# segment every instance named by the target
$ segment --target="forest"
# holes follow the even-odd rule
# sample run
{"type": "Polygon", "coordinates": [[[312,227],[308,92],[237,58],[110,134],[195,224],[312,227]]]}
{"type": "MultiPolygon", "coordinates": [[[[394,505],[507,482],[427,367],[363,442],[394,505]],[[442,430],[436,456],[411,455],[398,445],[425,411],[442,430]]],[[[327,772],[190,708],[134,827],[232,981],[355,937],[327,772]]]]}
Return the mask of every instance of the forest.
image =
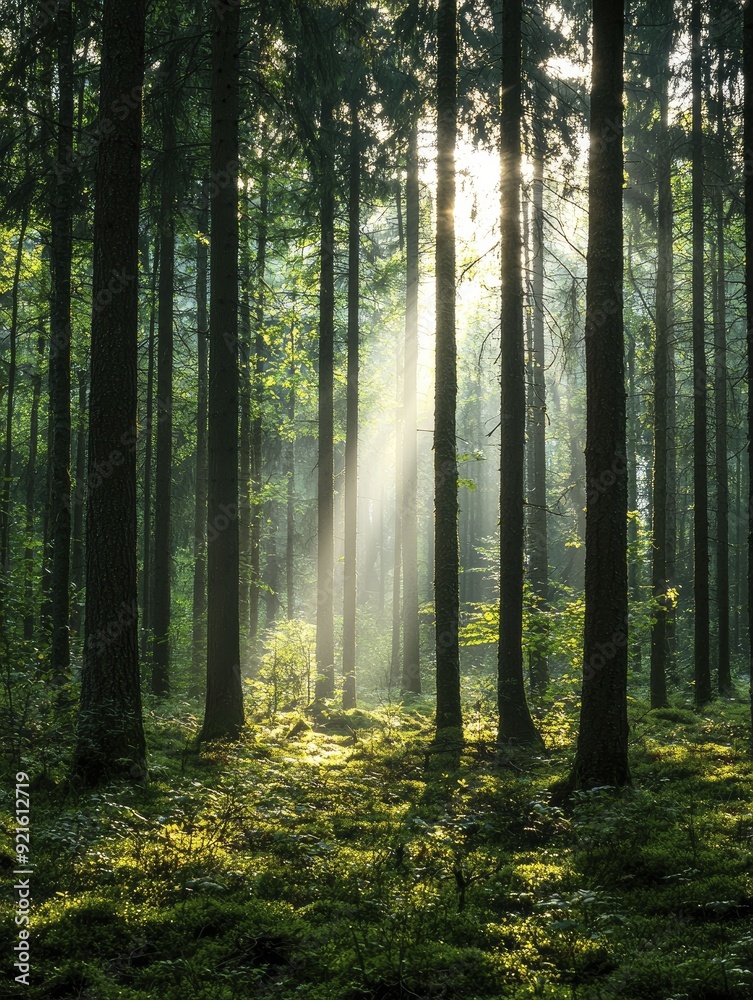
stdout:
{"type": "Polygon", "coordinates": [[[0,0],[0,961],[7,996],[93,1000],[495,1000],[717,1000],[753,997],[753,391],[753,0],[386,0],[38,0],[0,0]]]}

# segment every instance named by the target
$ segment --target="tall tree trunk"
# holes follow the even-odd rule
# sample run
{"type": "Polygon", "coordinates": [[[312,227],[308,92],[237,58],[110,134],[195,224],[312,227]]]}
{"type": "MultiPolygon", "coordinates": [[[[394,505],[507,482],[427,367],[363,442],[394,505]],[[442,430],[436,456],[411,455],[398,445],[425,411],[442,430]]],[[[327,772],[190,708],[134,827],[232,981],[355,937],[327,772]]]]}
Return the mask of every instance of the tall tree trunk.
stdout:
{"type": "Polygon", "coordinates": [[[26,514],[25,535],[26,539],[24,556],[25,566],[24,605],[24,639],[29,641],[33,640],[35,623],[34,592],[34,547],[33,542],[36,501],[37,461],[39,426],[39,409],[41,393],[42,375],[41,370],[44,358],[45,340],[41,335],[36,346],[39,364],[32,377],[32,398],[30,418],[29,449],[26,473],[26,514]]]}
{"type": "Polygon", "coordinates": [[[52,623],[51,668],[55,682],[61,683],[68,679],[70,671],[70,645],[69,640],[70,596],[71,492],[70,469],[71,439],[71,291],[73,175],[70,165],[73,155],[74,93],[73,62],[74,32],[71,0],[58,0],[56,21],[58,48],[58,122],[56,179],[51,231],[51,250],[53,283],[50,319],[51,341],[49,382],[51,391],[50,408],[53,423],[52,482],[51,512],[53,553],[51,591],[52,623]]]}
{"type": "Polygon", "coordinates": [[[334,169],[331,134],[333,123],[333,108],[331,99],[326,97],[322,100],[320,130],[321,143],[320,211],[321,242],[319,324],[318,419],[318,518],[316,655],[317,673],[315,695],[317,699],[334,697],[334,409],[333,386],[334,350],[334,214],[335,210],[334,169]]]}
{"type": "MultiPolygon", "coordinates": [[[[166,696],[170,689],[170,653],[169,634],[171,611],[171,538],[173,367],[175,213],[175,183],[174,164],[176,139],[173,108],[169,106],[164,110],[163,160],[161,184],[159,297],[157,339],[156,455],[154,541],[154,571],[152,585],[152,609],[150,617],[153,636],[153,654],[151,676],[151,691],[158,696],[166,696]]],[[[171,80],[174,75],[168,68],[167,79],[171,80]]]]}
{"type": "Polygon", "coordinates": [[[295,618],[295,499],[296,477],[296,430],[295,426],[296,416],[296,360],[295,319],[291,321],[290,372],[290,384],[288,406],[288,416],[290,424],[290,436],[288,448],[286,503],[286,611],[288,620],[295,618]]]}
{"type": "Polygon", "coordinates": [[[195,461],[196,477],[194,528],[194,559],[192,637],[192,661],[194,678],[203,680],[203,667],[206,660],[207,648],[206,611],[207,604],[206,583],[207,511],[207,443],[208,379],[207,366],[209,331],[207,308],[208,274],[208,260],[207,245],[209,229],[209,183],[203,181],[196,248],[197,389],[197,437],[195,461]]]}
{"type": "Polygon", "coordinates": [[[532,257],[533,329],[532,373],[531,446],[529,453],[532,467],[528,532],[529,557],[528,572],[535,605],[533,640],[530,658],[531,691],[541,696],[545,691],[549,682],[548,656],[542,645],[546,642],[548,630],[544,621],[548,606],[548,544],[546,466],[546,398],[544,302],[544,212],[543,208],[544,164],[542,155],[538,152],[534,159],[533,194],[533,253],[532,257]]]}
{"type": "Polygon", "coordinates": [[[717,510],[716,567],[718,686],[719,694],[729,694],[732,689],[730,653],[729,494],[729,476],[727,450],[727,368],[726,339],[727,335],[724,194],[723,186],[726,180],[725,159],[724,87],[725,82],[724,39],[721,35],[718,42],[717,103],[717,124],[719,176],[717,180],[716,203],[716,272],[714,278],[714,350],[715,450],[717,510]]]}
{"type": "Polygon", "coordinates": [[[456,276],[455,271],[455,151],[457,127],[457,0],[439,0],[437,20],[437,139],[436,242],[436,344],[434,466],[435,521],[434,548],[434,587],[436,643],[437,731],[463,727],[460,696],[459,629],[458,476],[456,440],[457,362],[455,319],[456,276]]]}
{"type": "Polygon", "coordinates": [[[240,244],[240,305],[239,312],[240,334],[240,431],[239,454],[239,539],[240,561],[239,604],[241,651],[245,654],[251,634],[256,635],[258,614],[258,586],[256,578],[252,579],[251,563],[252,507],[251,484],[252,418],[252,385],[255,381],[251,367],[251,308],[250,304],[251,272],[249,218],[251,206],[248,192],[244,192],[241,215],[240,244]],[[251,608],[252,594],[254,602],[254,613],[252,622],[251,608]]]}
{"type": "MultiPolygon", "coordinates": [[[[18,239],[11,296],[11,321],[9,333],[9,359],[7,377],[7,391],[3,464],[3,481],[0,493],[0,567],[8,582],[10,571],[10,527],[13,442],[13,418],[15,403],[15,386],[17,371],[17,345],[20,279],[23,256],[23,248],[28,220],[28,210],[24,208],[18,235],[18,239]]],[[[51,413],[50,422],[50,430],[55,426],[51,413]]],[[[50,354],[51,361],[54,351],[51,339],[50,354]]],[[[48,437],[51,445],[52,439],[51,433],[48,437]]],[[[53,455],[54,447],[48,453],[53,455]]],[[[53,462],[48,464],[54,469],[53,462]]]]}
{"type": "Polygon", "coordinates": [[[753,602],[750,598],[753,593],[753,475],[749,473],[753,466],[753,381],[753,0],[745,0],[743,10],[743,70],[744,92],[744,176],[745,234],[745,291],[746,307],[748,407],[747,411],[748,457],[748,553],[747,576],[748,610],[747,622],[749,643],[748,652],[750,714],[750,739],[753,747],[753,602]]]}
{"type": "Polygon", "coordinates": [[[143,548],[143,581],[141,635],[141,656],[143,661],[147,661],[151,658],[152,644],[152,626],[151,617],[153,572],[152,563],[152,556],[154,545],[152,526],[153,516],[153,491],[152,487],[154,440],[154,379],[156,336],[157,283],[160,266],[159,257],[159,237],[155,235],[155,243],[152,261],[151,281],[146,390],[144,475],[143,548]]]}
{"type": "Polygon", "coordinates": [[[78,404],[76,446],[76,482],[73,506],[73,519],[71,569],[72,594],[71,615],[71,632],[76,636],[80,635],[83,617],[81,600],[83,596],[84,576],[84,493],[86,470],[87,385],[88,377],[86,368],[79,368],[78,373],[78,404]]]}
{"type": "Polygon", "coordinates": [[[100,122],[108,119],[109,129],[100,128],[95,183],[93,296],[86,544],[87,571],[85,637],[80,708],[73,771],[80,781],[90,785],[112,777],[141,780],[146,776],[145,742],[141,706],[138,649],[136,468],[138,335],[138,239],[141,139],[141,95],[144,61],[145,0],[104,0],[100,84],[100,122]],[[110,117],[110,108],[127,93],[135,107],[126,117],[110,117]],[[116,294],[108,287],[114,275],[122,275],[122,286],[116,294]]]}
{"type": "Polygon", "coordinates": [[[250,633],[252,644],[257,640],[259,626],[259,609],[261,590],[261,556],[262,506],[261,498],[263,453],[263,371],[266,347],[264,337],[265,285],[266,256],[268,236],[268,168],[265,163],[262,170],[257,240],[255,334],[253,383],[253,407],[251,465],[252,501],[250,548],[250,571],[251,579],[250,602],[250,633]]]}
{"type": "Polygon", "coordinates": [[[593,0],[593,50],[589,163],[589,226],[586,303],[587,441],[586,449],[587,495],[585,590],[584,670],[578,743],[570,787],[582,790],[605,785],[620,786],[629,783],[627,706],[626,701],[628,636],[626,423],[623,316],[623,253],[622,180],[624,6],[609,0],[593,0]]]}
{"type": "Polygon", "coordinates": [[[710,645],[709,638],[709,560],[707,434],[707,367],[705,347],[704,282],[704,161],[702,122],[702,69],[701,0],[693,0],[691,14],[692,133],[691,140],[692,174],[692,283],[693,383],[693,425],[694,565],[695,638],[694,657],[695,703],[700,707],[711,699],[710,645]]]}
{"type": "Polygon", "coordinates": [[[351,110],[349,201],[348,293],[346,426],[345,455],[344,518],[343,649],[343,709],[351,709],[356,707],[356,615],[357,593],[357,529],[359,380],[360,212],[360,132],[357,103],[352,103],[351,110]]]}
{"type": "MultiPolygon", "coordinates": [[[[628,520],[628,590],[630,603],[637,604],[640,600],[640,578],[639,555],[637,550],[639,535],[638,480],[639,445],[641,436],[637,402],[638,389],[636,382],[635,367],[636,345],[634,336],[631,331],[628,335],[627,352],[627,397],[626,408],[627,430],[628,520]]],[[[632,658],[632,669],[637,672],[642,671],[642,650],[637,634],[634,643],[630,646],[629,662],[632,658]]],[[[645,328],[642,332],[647,343],[648,334],[645,328]]]]}
{"type": "Polygon", "coordinates": [[[237,735],[244,723],[244,714],[240,667],[239,612],[238,465],[238,199],[237,174],[239,155],[238,125],[239,113],[239,10],[238,6],[216,6],[211,16],[212,48],[212,114],[210,166],[212,178],[227,177],[227,184],[214,184],[211,204],[210,279],[210,325],[208,403],[207,685],[205,714],[200,739],[207,740],[237,735]]]}
{"type": "Polygon", "coordinates": [[[502,24],[502,104],[500,120],[501,209],[500,224],[501,248],[501,469],[500,492],[500,588],[498,672],[499,743],[539,743],[540,738],[531,718],[525,694],[522,640],[523,615],[525,460],[525,382],[521,223],[521,31],[522,5],[520,0],[507,0],[503,7],[502,24]]]}
{"type": "Polygon", "coordinates": [[[669,49],[661,65],[659,85],[660,124],[657,161],[657,261],[655,319],[654,379],[654,423],[652,549],[652,576],[653,596],[658,601],[656,618],[651,631],[650,698],[652,708],[661,708],[667,705],[668,627],[668,611],[673,602],[667,597],[670,584],[667,561],[668,531],[668,469],[669,429],[668,422],[670,359],[670,333],[672,324],[673,214],[671,163],[668,129],[669,87],[669,49]]]}

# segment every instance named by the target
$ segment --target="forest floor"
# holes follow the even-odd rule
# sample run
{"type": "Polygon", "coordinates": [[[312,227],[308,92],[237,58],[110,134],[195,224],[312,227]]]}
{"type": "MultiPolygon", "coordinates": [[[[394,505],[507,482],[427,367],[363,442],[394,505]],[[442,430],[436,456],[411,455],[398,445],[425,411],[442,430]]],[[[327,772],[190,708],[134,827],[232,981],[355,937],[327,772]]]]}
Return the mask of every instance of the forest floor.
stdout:
{"type": "MultiPolygon", "coordinates": [[[[685,705],[651,713],[641,701],[630,700],[633,789],[582,794],[569,814],[549,805],[549,787],[566,773],[574,743],[576,700],[570,695],[540,713],[548,754],[533,757],[523,749],[495,758],[491,712],[485,721],[477,705],[467,711],[466,744],[442,753],[431,752],[431,705],[428,699],[372,711],[323,712],[314,720],[293,712],[251,725],[238,743],[197,750],[192,738],[200,723],[190,706],[151,707],[147,718],[151,780],[147,787],[112,786],[96,792],[76,792],[63,779],[62,758],[34,772],[31,792],[32,920],[30,985],[16,988],[26,998],[205,1000],[252,997],[348,1000],[407,998],[609,998],[683,1000],[753,997],[753,768],[747,752],[747,709],[742,699],[717,701],[700,715],[685,705]]],[[[0,868],[5,886],[0,912],[0,970],[14,993],[13,813],[15,761],[6,770],[0,809],[0,868]]]]}

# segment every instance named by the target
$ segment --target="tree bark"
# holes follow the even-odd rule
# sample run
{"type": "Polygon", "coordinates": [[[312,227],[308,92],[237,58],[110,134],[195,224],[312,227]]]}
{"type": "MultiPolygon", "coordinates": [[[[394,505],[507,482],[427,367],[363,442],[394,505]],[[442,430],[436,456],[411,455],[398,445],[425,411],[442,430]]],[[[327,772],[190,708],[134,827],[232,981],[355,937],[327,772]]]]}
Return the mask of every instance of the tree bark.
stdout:
{"type": "Polygon", "coordinates": [[[626,411],[624,356],[622,180],[624,5],[607,0],[593,0],[593,54],[589,164],[589,226],[586,303],[587,443],[586,447],[587,499],[585,589],[584,668],[578,744],[570,788],[578,789],[629,784],[628,733],[626,698],[628,641],[626,411]]]}
{"type": "Polygon", "coordinates": [[[332,147],[333,111],[332,101],[326,96],[322,101],[320,131],[321,160],[320,183],[320,215],[321,241],[319,323],[318,420],[318,462],[317,503],[318,517],[316,656],[317,674],[314,696],[318,699],[334,697],[334,400],[333,396],[334,340],[334,215],[335,211],[334,168],[332,147]]]}
{"type": "Polygon", "coordinates": [[[506,0],[502,17],[502,104],[500,120],[501,211],[500,220],[501,254],[501,439],[500,520],[500,584],[498,674],[499,743],[540,743],[540,737],[533,723],[526,699],[523,666],[522,630],[523,621],[525,462],[525,378],[521,222],[521,48],[522,3],[518,0],[506,0]]]}
{"type": "Polygon", "coordinates": [[[192,645],[192,661],[194,678],[203,680],[203,668],[206,661],[207,643],[206,610],[207,606],[206,571],[207,523],[208,519],[207,460],[208,375],[207,370],[209,331],[207,308],[208,274],[208,258],[207,245],[209,229],[209,184],[204,180],[202,188],[196,245],[196,309],[197,331],[197,436],[195,462],[196,476],[194,527],[194,555],[192,645]]]}
{"type": "Polygon", "coordinates": [[[251,464],[252,499],[250,547],[250,636],[253,644],[256,640],[259,628],[259,609],[261,589],[262,477],[263,451],[263,371],[266,347],[264,336],[265,286],[266,255],[268,236],[268,170],[265,164],[262,170],[257,240],[255,334],[252,402],[253,406],[251,464]]]}
{"type": "Polygon", "coordinates": [[[654,427],[652,547],[652,577],[653,595],[658,603],[656,619],[651,631],[650,699],[652,708],[661,708],[667,705],[667,671],[669,647],[668,627],[668,612],[672,603],[667,596],[670,585],[667,561],[668,529],[668,469],[669,429],[668,422],[670,359],[670,333],[672,325],[673,213],[671,162],[668,131],[669,87],[668,51],[661,65],[659,84],[659,135],[657,165],[657,260],[655,320],[654,379],[654,427]]]}
{"type": "MultiPolygon", "coordinates": [[[[753,0],[745,0],[743,10],[744,151],[745,269],[745,282],[748,402],[747,406],[748,458],[748,470],[753,470],[753,387],[753,0]]],[[[749,471],[748,486],[748,558],[747,575],[748,611],[747,621],[749,642],[748,653],[750,715],[750,739],[753,746],[753,600],[749,600],[753,592],[753,476],[749,471]]]]}
{"type": "MultiPolygon", "coordinates": [[[[164,109],[164,124],[159,237],[160,241],[159,296],[157,338],[156,452],[154,542],[154,568],[151,592],[152,606],[150,617],[153,636],[151,682],[152,693],[163,698],[170,692],[170,651],[169,634],[171,611],[171,540],[173,365],[175,214],[175,176],[174,172],[175,144],[174,108],[169,106],[164,109]]],[[[167,79],[172,80],[172,59],[168,57],[167,79]]]]}
{"type": "Polygon", "coordinates": [[[351,122],[349,180],[348,314],[347,337],[347,374],[344,506],[343,653],[343,709],[356,708],[356,651],[358,464],[359,371],[360,223],[360,177],[361,165],[358,108],[355,102],[351,107],[351,122]]]}
{"type": "Polygon", "coordinates": [[[434,541],[434,584],[436,640],[437,732],[462,727],[460,692],[459,638],[458,472],[456,443],[457,361],[455,318],[456,275],[455,270],[455,151],[457,128],[457,8],[455,0],[439,0],[437,19],[437,140],[436,241],[436,353],[434,453],[435,528],[434,541]]]}
{"type": "Polygon", "coordinates": [[[210,168],[212,177],[210,261],[210,312],[208,418],[207,634],[207,685],[205,714],[200,740],[236,737],[245,722],[240,667],[239,608],[238,469],[238,193],[237,180],[239,153],[238,129],[239,111],[239,7],[218,3],[211,16],[212,49],[211,132],[210,168]]]}
{"type": "Polygon", "coordinates": [[[37,343],[37,351],[39,366],[32,376],[32,398],[30,418],[29,451],[26,472],[26,514],[25,533],[26,539],[24,556],[25,566],[24,605],[24,640],[33,641],[35,626],[34,588],[34,549],[33,542],[36,499],[37,463],[39,424],[39,414],[45,341],[44,337],[40,336],[37,343]]]}
{"type": "Polygon", "coordinates": [[[86,368],[79,368],[78,373],[78,404],[76,446],[76,473],[73,512],[71,569],[72,596],[71,611],[71,633],[76,636],[80,635],[83,617],[81,601],[84,595],[84,495],[86,468],[87,391],[88,375],[86,368]]]}
{"type": "Polygon", "coordinates": [[[705,347],[704,283],[705,279],[704,252],[704,161],[702,122],[702,67],[701,0],[693,0],[691,14],[692,133],[691,138],[692,181],[692,311],[693,383],[693,414],[694,572],[695,634],[694,659],[695,704],[701,707],[711,699],[709,577],[708,490],[707,447],[707,365],[705,347]]]}
{"type": "Polygon", "coordinates": [[[544,303],[544,241],[543,237],[544,217],[543,200],[544,160],[538,152],[534,159],[533,194],[533,240],[532,321],[533,347],[531,363],[532,400],[530,438],[531,483],[528,528],[528,571],[534,603],[534,615],[533,642],[529,660],[531,691],[539,696],[545,692],[549,682],[548,656],[542,644],[546,643],[548,631],[545,620],[548,609],[548,541],[547,507],[546,436],[547,407],[546,402],[544,303]]]}
{"type": "Polygon", "coordinates": [[[714,388],[715,414],[715,455],[717,498],[716,572],[718,692],[727,696],[732,690],[730,651],[730,583],[729,560],[729,474],[727,450],[727,364],[726,341],[727,336],[724,195],[723,186],[726,180],[724,103],[725,67],[723,35],[718,41],[717,102],[718,177],[715,202],[716,216],[716,270],[713,281],[714,301],[714,388]]]}
{"type": "Polygon", "coordinates": [[[100,125],[107,120],[108,129],[100,128],[95,180],[93,293],[86,545],[87,578],[85,632],[81,698],[73,772],[80,781],[89,785],[114,777],[143,781],[146,775],[145,742],[142,718],[138,656],[136,469],[137,418],[138,242],[141,135],[141,93],[144,63],[145,0],[104,0],[100,86],[100,125]],[[136,106],[125,117],[110,117],[110,109],[126,93],[136,106]]]}

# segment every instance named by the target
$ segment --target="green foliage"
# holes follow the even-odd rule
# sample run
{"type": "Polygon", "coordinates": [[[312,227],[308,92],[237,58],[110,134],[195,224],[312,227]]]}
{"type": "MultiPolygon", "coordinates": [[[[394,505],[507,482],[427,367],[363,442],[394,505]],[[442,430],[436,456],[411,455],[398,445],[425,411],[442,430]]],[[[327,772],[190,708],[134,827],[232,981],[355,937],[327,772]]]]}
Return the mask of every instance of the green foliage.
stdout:
{"type": "MultiPolygon", "coordinates": [[[[343,713],[328,707],[307,718],[281,709],[234,744],[193,748],[199,719],[186,708],[155,707],[148,720],[152,781],[145,789],[120,785],[76,796],[66,788],[60,768],[47,768],[57,782],[38,783],[44,759],[33,755],[34,933],[35,983],[28,995],[134,1000],[253,996],[351,1000],[364,997],[550,998],[745,998],[753,983],[751,848],[753,771],[744,751],[745,707],[732,704],[701,717],[679,706],[651,714],[637,701],[632,708],[634,790],[597,790],[577,796],[570,814],[549,804],[548,785],[566,766],[573,738],[551,739],[560,728],[571,735],[575,712],[568,694],[545,713],[550,758],[494,757],[493,698],[481,698],[467,713],[466,743],[432,752],[430,715],[396,706],[343,713]]],[[[301,642],[303,653],[289,665],[297,684],[310,637],[295,622],[279,624],[278,658],[301,642]]],[[[3,904],[2,971],[7,974],[12,941],[9,900],[3,904]]],[[[10,857],[11,802],[2,800],[2,858],[10,857]]],[[[488,694],[480,676],[468,686],[473,696],[488,694]]]]}

